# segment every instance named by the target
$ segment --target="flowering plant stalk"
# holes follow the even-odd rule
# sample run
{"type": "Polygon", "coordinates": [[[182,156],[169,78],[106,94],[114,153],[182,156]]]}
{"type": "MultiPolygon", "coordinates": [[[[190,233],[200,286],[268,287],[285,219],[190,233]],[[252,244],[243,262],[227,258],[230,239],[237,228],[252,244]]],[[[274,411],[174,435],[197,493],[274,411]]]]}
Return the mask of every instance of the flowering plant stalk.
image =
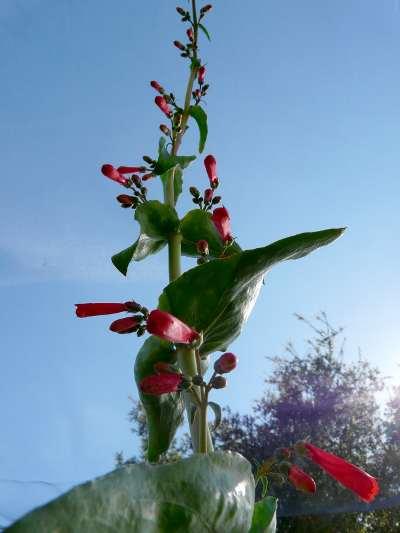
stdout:
{"type": "MultiPolygon", "coordinates": [[[[113,264],[125,276],[130,264],[143,259],[167,246],[169,282],[160,295],[158,307],[150,310],[139,302],[83,303],[75,305],[78,318],[124,313],[129,315],[113,320],[108,329],[117,334],[149,334],[135,360],[135,378],[147,419],[149,437],[147,456],[149,463],[157,463],[167,451],[186,410],[194,457],[160,468],[150,465],[135,466],[133,470],[110,474],[113,483],[102,479],[93,493],[83,487],[72,490],[69,501],[84,501],[86,512],[91,509],[121,531],[128,531],[133,523],[138,532],[150,519],[155,525],[154,531],[178,531],[274,531],[276,501],[267,495],[268,482],[286,481],[305,493],[313,494],[317,489],[314,479],[296,463],[308,458],[365,501],[371,501],[379,491],[376,480],[357,467],[309,443],[282,443],[291,446],[277,451],[274,457],[265,459],[253,476],[249,463],[237,454],[214,452],[207,411],[212,409],[216,426],[221,420],[221,407],[210,399],[212,394],[228,385],[226,375],[238,367],[238,357],[226,348],[238,336],[254,305],[262,285],[264,275],[273,265],[285,260],[300,258],[338,238],[344,232],[343,228],[299,234],[253,250],[242,250],[232,231],[229,212],[216,192],[223,182],[218,176],[216,156],[209,154],[203,160],[208,181],[202,194],[195,185],[188,188],[195,207],[180,218],[177,209],[178,198],[183,189],[183,171],[197,156],[179,154],[189,121],[193,120],[199,128],[199,153],[203,152],[208,133],[207,118],[203,103],[209,89],[206,67],[199,54],[199,35],[210,37],[204,21],[212,6],[208,4],[198,9],[195,0],[191,0],[191,9],[176,8],[185,26],[185,44],[177,40],[172,42],[189,65],[188,79],[182,102],[155,79],[149,85],[158,93],[153,100],[164,117],[159,128],[162,134],[156,156],[143,156],[144,164],[122,165],[104,164],[101,169],[103,175],[127,190],[116,198],[122,208],[133,211],[140,228],[139,237],[135,243],[112,257],[113,264]],[[151,179],[161,178],[164,192],[163,200],[151,199],[151,179]],[[123,527],[108,503],[110,499],[124,505],[125,522],[123,527]],[[198,265],[181,274],[181,255],[195,258],[198,265]],[[255,504],[255,485],[260,483],[263,499],[255,504]],[[212,372],[206,377],[214,352],[224,352],[214,359],[212,372]],[[130,494],[130,502],[126,503],[126,491],[130,494]],[[134,508],[134,502],[141,500],[140,506],[134,508]]],[[[54,529],[59,527],[56,511],[52,516],[54,529]]]]}

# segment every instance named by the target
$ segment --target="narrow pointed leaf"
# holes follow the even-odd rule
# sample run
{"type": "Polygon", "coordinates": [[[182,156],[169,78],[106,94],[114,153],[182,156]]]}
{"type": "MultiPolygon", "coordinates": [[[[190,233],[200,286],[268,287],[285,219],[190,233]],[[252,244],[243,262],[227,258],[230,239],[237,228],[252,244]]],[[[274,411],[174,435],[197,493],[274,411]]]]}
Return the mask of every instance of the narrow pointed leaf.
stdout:
{"type": "Polygon", "coordinates": [[[208,405],[213,411],[215,416],[214,425],[214,429],[217,429],[221,422],[222,417],[222,413],[220,405],[214,402],[209,402],[208,405]]]}
{"type": "Polygon", "coordinates": [[[47,532],[106,533],[116,532],[121,533],[241,533],[248,532],[251,524],[254,502],[254,483],[250,463],[239,454],[218,452],[207,455],[199,454],[172,464],[154,465],[138,464],[121,467],[106,475],[78,486],[48,504],[33,511],[7,529],[10,533],[43,533],[47,532]]]}
{"type": "Polygon", "coordinates": [[[166,287],[160,299],[160,308],[168,311],[199,331],[203,331],[204,341],[200,351],[205,354],[217,350],[224,350],[238,336],[254,305],[261,287],[264,275],[273,265],[285,260],[301,258],[315,250],[332,242],[342,234],[345,229],[341,228],[301,234],[286,238],[264,247],[236,253],[228,258],[216,259],[187,271],[179,278],[166,287]]]}
{"type": "Polygon", "coordinates": [[[166,139],[162,137],[159,142],[159,154],[158,159],[154,168],[153,172],[158,175],[163,175],[170,169],[175,166],[178,165],[183,169],[187,167],[190,163],[196,159],[196,156],[176,156],[169,153],[166,144],[166,139]]]}
{"type": "Polygon", "coordinates": [[[202,153],[204,149],[207,137],[208,131],[207,119],[207,115],[201,106],[197,105],[193,106],[190,106],[189,111],[190,116],[195,120],[198,126],[200,135],[199,146],[199,152],[202,153]]]}
{"type": "Polygon", "coordinates": [[[136,358],[134,372],[135,376],[135,380],[139,390],[139,396],[145,411],[147,420],[148,436],[148,440],[147,457],[150,462],[156,462],[161,454],[167,451],[183,418],[184,405],[180,393],[169,393],[158,396],[154,396],[142,393],[139,386],[140,382],[146,377],[154,373],[154,364],[161,361],[172,364],[176,362],[176,353],[171,344],[156,337],[152,336],[145,341],[136,358]]]}
{"type": "Polygon", "coordinates": [[[111,259],[114,265],[123,275],[127,274],[129,264],[133,261],[140,261],[151,255],[156,253],[162,249],[166,245],[166,241],[152,239],[147,235],[141,234],[135,243],[129,247],[114,255],[111,259]]]}
{"type": "Polygon", "coordinates": [[[135,212],[135,218],[139,223],[141,228],[141,232],[156,240],[167,240],[168,236],[178,230],[180,222],[175,209],[170,206],[160,202],[157,200],[152,200],[138,206],[135,212]]]}
{"type": "Polygon", "coordinates": [[[271,496],[268,496],[255,504],[253,517],[251,527],[248,533],[275,533],[277,525],[276,510],[277,512],[277,499],[271,496]]]}
{"type": "Polygon", "coordinates": [[[199,23],[198,25],[199,27],[203,32],[209,41],[211,41],[211,39],[210,35],[208,31],[203,24],[199,23]]]}
{"type": "MultiPolygon", "coordinates": [[[[224,250],[224,244],[211,219],[210,213],[200,209],[193,209],[187,213],[181,221],[182,247],[182,254],[193,257],[197,257],[198,255],[196,243],[203,238],[208,242],[210,257],[214,258],[221,257],[224,250]]],[[[237,243],[233,242],[230,246],[227,247],[225,256],[229,256],[242,250],[237,243]]]]}

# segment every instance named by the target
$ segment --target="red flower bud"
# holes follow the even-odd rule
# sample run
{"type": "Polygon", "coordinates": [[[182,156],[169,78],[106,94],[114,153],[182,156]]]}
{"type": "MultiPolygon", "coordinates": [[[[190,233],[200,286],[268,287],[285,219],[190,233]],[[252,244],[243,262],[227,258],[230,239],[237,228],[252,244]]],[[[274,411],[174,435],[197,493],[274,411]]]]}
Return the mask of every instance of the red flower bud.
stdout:
{"type": "Polygon", "coordinates": [[[309,493],[316,493],[316,484],[314,480],[311,476],[295,465],[291,465],[288,474],[288,479],[293,485],[297,489],[309,493]]]}
{"type": "Polygon", "coordinates": [[[347,488],[355,493],[365,502],[370,502],[375,498],[379,491],[379,486],[377,480],[360,468],[352,464],[340,457],[325,451],[309,443],[302,443],[307,452],[308,458],[318,465],[333,478],[347,488]]]}
{"type": "Polygon", "coordinates": [[[197,252],[201,255],[208,255],[209,253],[209,246],[207,241],[205,240],[199,240],[196,245],[197,247],[197,252]]]}
{"type": "Polygon", "coordinates": [[[156,176],[154,175],[156,174],[151,173],[147,173],[142,176],[142,180],[145,181],[146,181],[156,176]]]}
{"type": "Polygon", "coordinates": [[[204,193],[204,199],[206,203],[211,203],[211,202],[213,198],[213,189],[206,189],[204,193]]]}
{"type": "Polygon", "coordinates": [[[169,128],[165,124],[161,124],[159,127],[161,131],[164,135],[169,136],[170,134],[171,133],[169,128]]]}
{"type": "Polygon", "coordinates": [[[129,302],[125,303],[93,303],[75,304],[76,308],[76,315],[81,318],[94,316],[105,315],[123,312],[128,310],[128,306],[129,302]]]}
{"type": "Polygon", "coordinates": [[[183,51],[184,49],[185,51],[185,47],[180,41],[176,40],[173,43],[177,48],[183,51]]]}
{"type": "Polygon", "coordinates": [[[204,163],[207,174],[209,178],[211,187],[215,189],[215,183],[218,183],[218,180],[216,172],[216,160],[213,155],[209,155],[204,159],[204,163]]]}
{"type": "Polygon", "coordinates": [[[211,218],[217,230],[221,237],[224,242],[229,242],[232,240],[230,220],[229,213],[225,207],[221,207],[214,210],[211,218]]]}
{"type": "Polygon", "coordinates": [[[128,174],[141,173],[145,171],[147,169],[146,168],[141,166],[139,167],[123,166],[121,166],[117,169],[119,173],[124,174],[128,174]]]}
{"type": "Polygon", "coordinates": [[[147,328],[148,332],[161,338],[174,343],[190,344],[199,338],[199,334],[194,330],[174,316],[166,312],[158,310],[154,310],[150,312],[147,322],[147,328]]]}
{"type": "Polygon", "coordinates": [[[110,164],[104,164],[101,169],[101,171],[104,175],[110,179],[119,183],[125,186],[129,186],[129,181],[114,167],[110,164]]]}
{"type": "Polygon", "coordinates": [[[226,387],[227,381],[225,377],[219,375],[213,378],[211,383],[213,388],[216,389],[221,389],[226,387]]]}
{"type": "Polygon", "coordinates": [[[198,82],[200,85],[204,83],[205,80],[206,68],[204,65],[200,67],[198,71],[198,82]]]}
{"type": "Polygon", "coordinates": [[[170,107],[163,96],[159,96],[155,97],[155,102],[156,104],[166,116],[170,118],[172,116],[172,112],[170,107]]]}
{"type": "Polygon", "coordinates": [[[116,320],[112,322],[109,328],[111,331],[122,334],[131,333],[137,330],[140,323],[135,316],[129,316],[124,318],[116,320]]]}
{"type": "Polygon", "coordinates": [[[182,374],[170,373],[164,373],[158,374],[150,375],[144,378],[140,383],[140,388],[144,393],[157,396],[163,394],[177,391],[181,383],[183,378],[182,374]]]}
{"type": "Polygon", "coordinates": [[[156,81],[154,80],[150,82],[151,87],[152,87],[161,94],[165,93],[164,92],[164,88],[156,81]]]}
{"type": "Polygon", "coordinates": [[[194,37],[193,31],[192,28],[189,28],[186,32],[188,37],[190,41],[193,41],[194,37]]]}
{"type": "Polygon", "coordinates": [[[228,373],[235,369],[237,365],[238,359],[233,353],[228,352],[221,355],[214,365],[214,371],[220,374],[228,373]]]}
{"type": "Polygon", "coordinates": [[[130,207],[135,203],[136,199],[135,197],[128,195],[122,194],[118,196],[117,195],[117,200],[121,203],[122,207],[130,207]]]}

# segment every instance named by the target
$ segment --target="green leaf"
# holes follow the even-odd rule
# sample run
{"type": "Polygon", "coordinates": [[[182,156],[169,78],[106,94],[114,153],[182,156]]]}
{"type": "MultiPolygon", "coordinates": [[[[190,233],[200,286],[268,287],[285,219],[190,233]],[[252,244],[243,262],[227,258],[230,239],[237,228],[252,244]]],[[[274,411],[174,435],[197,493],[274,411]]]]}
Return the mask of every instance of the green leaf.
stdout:
{"type": "Polygon", "coordinates": [[[210,35],[208,31],[205,27],[205,26],[200,23],[199,22],[198,26],[203,32],[209,41],[211,41],[211,39],[210,35]]]}
{"type": "MultiPolygon", "coordinates": [[[[196,245],[197,241],[204,239],[208,242],[210,257],[215,258],[220,257],[224,249],[224,244],[211,219],[211,214],[201,209],[195,209],[188,212],[181,221],[182,247],[182,254],[187,256],[194,257],[198,256],[196,245]]],[[[226,250],[228,256],[241,251],[241,248],[234,242],[226,250]]]]}
{"type": "Polygon", "coordinates": [[[169,153],[166,147],[166,139],[163,137],[161,137],[159,143],[159,156],[155,166],[152,172],[157,175],[162,175],[174,166],[179,165],[183,169],[187,167],[192,161],[196,159],[196,156],[176,156],[169,153]]]}
{"type": "Polygon", "coordinates": [[[208,131],[207,119],[207,115],[201,106],[197,105],[193,106],[190,106],[189,111],[190,116],[196,120],[199,130],[200,134],[199,147],[199,152],[202,153],[204,149],[207,137],[208,131]]]}
{"type": "Polygon", "coordinates": [[[178,216],[174,208],[158,201],[159,200],[152,200],[139,205],[135,212],[135,218],[139,223],[141,228],[141,232],[156,240],[166,240],[171,233],[175,233],[178,229],[180,224],[178,216]]]}
{"type": "Polygon", "coordinates": [[[214,402],[208,402],[208,406],[213,410],[215,417],[214,425],[214,429],[217,429],[221,422],[222,417],[222,413],[220,405],[214,402]]]}
{"type": "Polygon", "coordinates": [[[183,179],[183,175],[181,167],[178,165],[172,168],[165,173],[161,175],[161,179],[163,184],[164,192],[167,186],[168,180],[172,172],[174,175],[174,193],[175,205],[178,198],[182,191],[183,179]]]}
{"type": "Polygon", "coordinates": [[[150,462],[156,462],[161,454],[167,451],[169,447],[177,429],[181,423],[183,418],[184,405],[180,393],[170,393],[157,396],[148,395],[141,392],[139,385],[142,380],[149,375],[154,374],[154,364],[160,361],[172,364],[176,363],[176,353],[171,344],[156,337],[152,336],[145,341],[136,358],[134,371],[136,384],[137,384],[141,401],[146,413],[148,433],[148,440],[147,457],[150,462]]]}
{"type": "Polygon", "coordinates": [[[172,464],[155,465],[138,464],[121,467],[106,475],[78,486],[48,504],[33,511],[12,525],[7,531],[14,533],[74,532],[79,533],[213,533],[244,533],[249,531],[254,507],[254,483],[250,463],[239,454],[217,452],[208,455],[198,454],[172,464]]]}
{"type": "Polygon", "coordinates": [[[165,288],[160,298],[160,308],[168,311],[199,331],[203,331],[204,339],[201,349],[202,355],[217,350],[224,350],[237,337],[248,318],[260,291],[264,275],[273,265],[285,260],[301,258],[318,248],[327,245],[339,237],[345,229],[340,228],[300,234],[286,238],[264,247],[237,253],[227,258],[217,259],[189,270],[165,288]]]}
{"type": "Polygon", "coordinates": [[[123,275],[127,274],[128,267],[131,261],[140,261],[149,256],[158,252],[166,245],[166,241],[155,240],[144,234],[141,234],[138,239],[134,244],[122,251],[112,256],[111,260],[114,265],[123,275]]]}
{"type": "Polygon", "coordinates": [[[251,527],[249,533],[275,533],[277,524],[276,514],[277,508],[277,499],[271,496],[269,496],[256,503],[254,507],[254,512],[251,527]]]}

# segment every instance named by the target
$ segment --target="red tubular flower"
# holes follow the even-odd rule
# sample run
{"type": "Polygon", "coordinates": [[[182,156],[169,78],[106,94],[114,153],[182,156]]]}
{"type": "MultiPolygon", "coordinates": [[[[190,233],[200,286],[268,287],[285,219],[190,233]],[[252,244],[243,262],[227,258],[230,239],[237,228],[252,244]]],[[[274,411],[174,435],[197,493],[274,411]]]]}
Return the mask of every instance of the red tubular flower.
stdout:
{"type": "Polygon", "coordinates": [[[129,186],[129,181],[114,167],[110,164],[104,164],[101,169],[101,171],[104,175],[110,179],[119,183],[125,186],[129,186]]]}
{"type": "Polygon", "coordinates": [[[147,332],[174,343],[185,344],[190,344],[199,338],[199,334],[194,330],[174,316],[166,312],[158,310],[151,311],[147,320],[147,332]]]}
{"type": "Polygon", "coordinates": [[[200,85],[204,83],[205,80],[206,68],[204,65],[200,67],[198,71],[198,82],[200,85]]]}
{"type": "Polygon", "coordinates": [[[288,479],[293,485],[297,489],[309,493],[316,493],[316,484],[314,480],[311,476],[295,465],[291,465],[288,474],[288,479]]]}
{"type": "Polygon", "coordinates": [[[224,242],[230,242],[232,239],[231,231],[230,218],[228,211],[225,207],[221,207],[214,210],[211,218],[217,230],[221,237],[224,242]]]}
{"type": "Polygon", "coordinates": [[[172,116],[172,112],[170,107],[167,102],[163,96],[158,96],[156,97],[155,98],[155,102],[156,104],[166,116],[170,118],[172,116]]]}
{"type": "Polygon", "coordinates": [[[122,334],[131,333],[137,330],[140,323],[135,317],[128,316],[124,318],[116,320],[112,322],[109,328],[111,331],[122,334]]]}
{"type": "Polygon", "coordinates": [[[142,173],[146,171],[146,168],[142,166],[138,167],[124,166],[119,166],[117,170],[120,174],[128,174],[132,173],[133,174],[138,173],[142,173]]]}
{"type": "Polygon", "coordinates": [[[206,170],[207,174],[209,178],[211,187],[214,188],[218,185],[218,178],[216,172],[216,160],[213,155],[209,155],[204,159],[204,163],[206,170]]]}
{"type": "Polygon", "coordinates": [[[183,378],[182,374],[170,373],[162,373],[146,376],[140,383],[140,388],[144,393],[157,396],[163,394],[177,391],[181,383],[183,378]]]}
{"type": "Polygon", "coordinates": [[[81,318],[94,316],[105,315],[123,312],[128,310],[128,302],[126,303],[93,303],[75,304],[76,308],[76,315],[81,318]]]}
{"type": "Polygon", "coordinates": [[[233,353],[227,352],[220,356],[218,360],[214,363],[214,371],[220,374],[228,373],[235,369],[237,365],[238,359],[233,353]]]}
{"type": "Polygon", "coordinates": [[[325,451],[309,443],[302,443],[306,449],[308,458],[318,465],[333,478],[344,486],[352,491],[360,497],[364,502],[370,502],[375,498],[379,491],[379,486],[376,479],[358,467],[352,464],[340,457],[325,451]]]}
{"type": "Polygon", "coordinates": [[[189,40],[192,41],[193,41],[194,36],[192,28],[188,28],[186,32],[189,40]]]}

